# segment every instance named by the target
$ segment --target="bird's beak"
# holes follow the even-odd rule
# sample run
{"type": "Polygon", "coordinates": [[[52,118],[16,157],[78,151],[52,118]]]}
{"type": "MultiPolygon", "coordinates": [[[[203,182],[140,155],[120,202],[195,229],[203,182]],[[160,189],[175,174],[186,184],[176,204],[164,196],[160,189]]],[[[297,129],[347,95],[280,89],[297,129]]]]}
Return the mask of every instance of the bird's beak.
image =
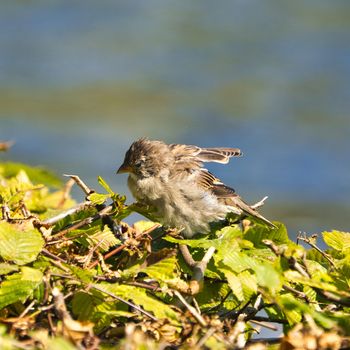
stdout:
{"type": "Polygon", "coordinates": [[[132,172],[132,167],[130,165],[123,163],[119,168],[117,171],[117,174],[124,173],[128,173],[132,172]]]}

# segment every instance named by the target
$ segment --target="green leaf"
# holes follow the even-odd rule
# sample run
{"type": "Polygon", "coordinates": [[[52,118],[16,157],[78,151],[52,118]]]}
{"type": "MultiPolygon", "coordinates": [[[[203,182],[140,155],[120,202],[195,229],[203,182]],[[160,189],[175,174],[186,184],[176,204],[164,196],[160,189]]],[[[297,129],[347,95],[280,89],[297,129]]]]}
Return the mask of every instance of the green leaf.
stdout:
{"type": "Polygon", "coordinates": [[[177,260],[175,256],[171,256],[173,257],[166,258],[158,262],[143,269],[140,271],[145,273],[150,277],[159,281],[163,281],[165,282],[173,279],[177,277],[176,270],[177,260]]]}
{"type": "Polygon", "coordinates": [[[113,233],[107,225],[106,224],[103,230],[104,231],[99,231],[87,237],[87,241],[89,242],[90,246],[94,246],[92,247],[98,246],[98,249],[103,252],[108,251],[110,248],[121,244],[121,241],[115,237],[113,233]]]}
{"type": "Polygon", "coordinates": [[[262,241],[266,239],[272,240],[276,245],[292,243],[289,239],[286,227],[281,223],[274,223],[277,225],[277,229],[270,229],[264,226],[258,225],[253,226],[247,230],[244,234],[244,239],[248,240],[252,242],[256,248],[266,248],[266,245],[262,241]]]}
{"type": "Polygon", "coordinates": [[[0,254],[3,259],[15,262],[17,264],[22,265],[26,264],[35,260],[35,259],[42,249],[44,245],[44,241],[40,233],[35,229],[27,229],[23,231],[17,227],[6,222],[0,222],[0,254]]]}
{"type": "Polygon", "coordinates": [[[258,284],[260,286],[262,286],[268,289],[274,294],[281,289],[283,279],[281,273],[276,270],[273,266],[267,263],[262,263],[255,266],[254,267],[254,271],[257,278],[258,284]]]}
{"type": "Polygon", "coordinates": [[[115,284],[101,283],[102,284],[97,284],[98,288],[102,288],[107,291],[112,293],[126,300],[132,300],[136,305],[140,305],[142,307],[147,311],[152,312],[156,317],[161,319],[166,318],[170,318],[174,322],[178,322],[178,316],[176,312],[168,305],[162,302],[155,298],[148,295],[145,290],[137,287],[132,286],[115,284]]]}
{"type": "Polygon", "coordinates": [[[221,230],[216,233],[220,233],[220,237],[215,239],[199,238],[201,239],[177,239],[173,237],[164,237],[163,239],[169,242],[183,244],[193,248],[207,248],[214,247],[220,251],[229,251],[238,247],[237,237],[243,233],[237,225],[233,226],[228,226],[221,230]]]}
{"type": "Polygon", "coordinates": [[[77,316],[79,320],[88,320],[91,316],[93,312],[95,306],[103,301],[103,299],[99,299],[92,295],[92,294],[82,291],[80,291],[76,293],[75,294],[72,301],[72,310],[75,316],[77,316]]]}
{"type": "Polygon", "coordinates": [[[241,302],[244,300],[244,297],[242,284],[240,278],[233,272],[228,269],[221,269],[224,273],[229,285],[232,290],[234,296],[241,302]]]}
{"type": "MultiPolygon", "coordinates": [[[[232,251],[223,256],[223,257],[219,254],[214,256],[215,261],[223,259],[221,261],[233,271],[237,273],[239,273],[243,271],[248,269],[252,269],[254,265],[258,264],[255,260],[249,257],[245,254],[238,251],[232,251]]],[[[217,266],[220,267],[220,265],[217,266]]]]}
{"type": "Polygon", "coordinates": [[[98,176],[98,181],[101,186],[111,195],[114,195],[114,192],[113,191],[104,179],[100,176],[98,176]]]}
{"type": "Polygon", "coordinates": [[[38,270],[29,267],[23,266],[20,273],[16,273],[12,275],[7,276],[5,280],[0,284],[0,309],[1,309],[8,305],[12,304],[16,302],[23,302],[33,293],[34,289],[38,287],[42,280],[43,274],[38,270]]]}
{"type": "Polygon", "coordinates": [[[109,194],[105,194],[93,193],[86,198],[94,204],[96,205],[100,205],[106,202],[110,197],[110,195],[109,194]]]}
{"type": "Polygon", "coordinates": [[[5,275],[12,272],[20,270],[18,269],[20,268],[16,265],[14,265],[6,263],[0,263],[0,275],[5,275]]]}
{"type": "Polygon", "coordinates": [[[67,266],[74,275],[75,276],[81,281],[85,283],[90,283],[96,274],[97,273],[96,270],[93,270],[83,269],[77,266],[73,265],[67,265],[67,266]]]}
{"type": "Polygon", "coordinates": [[[327,245],[339,251],[345,251],[349,250],[350,246],[350,234],[349,232],[345,232],[334,230],[332,231],[326,231],[322,233],[324,241],[325,241],[327,245]]]}

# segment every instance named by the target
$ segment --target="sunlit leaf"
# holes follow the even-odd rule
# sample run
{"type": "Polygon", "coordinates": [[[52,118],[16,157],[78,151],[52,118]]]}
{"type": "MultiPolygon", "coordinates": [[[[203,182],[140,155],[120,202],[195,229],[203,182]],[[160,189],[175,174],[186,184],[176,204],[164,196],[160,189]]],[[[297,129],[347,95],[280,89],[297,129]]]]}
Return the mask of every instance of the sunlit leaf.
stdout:
{"type": "Polygon", "coordinates": [[[327,245],[335,249],[340,251],[344,251],[349,250],[350,246],[350,234],[349,232],[345,232],[334,230],[332,231],[327,231],[323,232],[323,238],[327,245]]]}
{"type": "Polygon", "coordinates": [[[4,281],[0,285],[0,309],[6,306],[20,301],[22,302],[28,298],[38,286],[42,281],[43,276],[40,271],[29,267],[21,267],[20,272],[12,275],[8,275],[4,281]]]}
{"type": "Polygon", "coordinates": [[[114,195],[114,192],[113,191],[104,179],[100,176],[98,176],[98,181],[101,186],[111,195],[114,195]]]}
{"type": "Polygon", "coordinates": [[[143,307],[147,311],[151,312],[158,318],[170,318],[174,322],[178,321],[178,316],[176,312],[168,305],[164,303],[153,297],[149,296],[145,290],[137,287],[125,285],[113,284],[102,283],[97,286],[103,289],[116,295],[127,300],[132,300],[135,304],[143,307]]]}
{"type": "Polygon", "coordinates": [[[277,245],[290,243],[286,227],[281,223],[276,223],[278,229],[270,229],[264,226],[258,225],[253,226],[247,230],[244,234],[244,238],[249,241],[253,242],[254,246],[258,248],[264,248],[267,246],[263,242],[264,239],[268,239],[272,241],[277,245]]]}
{"type": "Polygon", "coordinates": [[[95,192],[89,195],[88,195],[87,199],[92,202],[92,203],[96,205],[100,205],[106,202],[106,200],[110,198],[110,195],[108,194],[103,194],[95,193],[95,192]]]}
{"type": "Polygon", "coordinates": [[[3,259],[15,262],[16,264],[23,265],[35,260],[35,259],[42,249],[44,244],[44,241],[40,233],[35,229],[26,226],[24,231],[20,228],[6,222],[0,222],[0,254],[3,259]]]}
{"type": "Polygon", "coordinates": [[[103,229],[103,231],[99,231],[87,237],[87,241],[91,244],[89,245],[93,247],[98,247],[98,250],[103,251],[107,251],[112,247],[114,247],[121,244],[121,241],[118,239],[116,237],[107,225],[105,225],[103,229]]]}

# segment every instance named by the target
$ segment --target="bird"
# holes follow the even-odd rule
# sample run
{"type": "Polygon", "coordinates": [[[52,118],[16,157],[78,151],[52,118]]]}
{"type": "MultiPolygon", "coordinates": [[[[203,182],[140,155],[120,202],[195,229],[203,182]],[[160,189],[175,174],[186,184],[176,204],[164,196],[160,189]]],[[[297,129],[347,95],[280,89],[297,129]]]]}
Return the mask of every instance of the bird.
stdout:
{"type": "Polygon", "coordinates": [[[240,216],[249,216],[272,228],[276,226],[264,217],[253,207],[246,204],[233,188],[226,185],[203,166],[205,162],[212,162],[227,164],[232,157],[238,157],[243,154],[239,148],[222,147],[204,148],[195,145],[175,144],[167,144],[162,141],[145,138],[141,138],[132,143],[125,155],[124,161],[117,171],[117,174],[124,173],[129,173],[128,180],[128,186],[133,196],[137,201],[154,209],[153,215],[162,225],[181,230],[181,234],[186,238],[190,238],[199,233],[208,234],[212,223],[224,221],[229,212],[240,216]]]}

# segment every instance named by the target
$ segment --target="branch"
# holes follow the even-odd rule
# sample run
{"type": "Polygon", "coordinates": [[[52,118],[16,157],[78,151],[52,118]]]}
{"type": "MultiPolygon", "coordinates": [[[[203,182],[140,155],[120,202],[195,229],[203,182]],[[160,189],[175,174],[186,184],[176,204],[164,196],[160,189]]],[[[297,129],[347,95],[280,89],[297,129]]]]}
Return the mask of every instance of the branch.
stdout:
{"type": "Polygon", "coordinates": [[[49,240],[48,244],[53,244],[57,242],[52,242],[53,240],[57,240],[71,231],[82,227],[100,219],[109,214],[110,214],[113,209],[113,205],[109,205],[103,209],[93,216],[86,218],[75,224],[67,228],[62,230],[49,238],[49,240]]]}
{"type": "Polygon", "coordinates": [[[81,188],[86,195],[88,195],[96,191],[93,191],[95,190],[89,188],[80,178],[79,176],[75,175],[63,174],[63,176],[69,177],[74,180],[77,185],[81,188]]]}
{"type": "Polygon", "coordinates": [[[297,239],[305,242],[320,253],[335,269],[336,267],[336,265],[335,264],[328,254],[323,251],[315,244],[311,241],[311,238],[306,236],[306,234],[305,233],[302,237],[301,233],[300,235],[298,235],[297,239]]]}
{"type": "Polygon", "coordinates": [[[198,322],[202,327],[206,327],[207,325],[207,323],[202,316],[198,313],[196,309],[188,303],[185,299],[178,291],[174,291],[174,293],[183,304],[188,310],[196,319],[198,322]]]}

